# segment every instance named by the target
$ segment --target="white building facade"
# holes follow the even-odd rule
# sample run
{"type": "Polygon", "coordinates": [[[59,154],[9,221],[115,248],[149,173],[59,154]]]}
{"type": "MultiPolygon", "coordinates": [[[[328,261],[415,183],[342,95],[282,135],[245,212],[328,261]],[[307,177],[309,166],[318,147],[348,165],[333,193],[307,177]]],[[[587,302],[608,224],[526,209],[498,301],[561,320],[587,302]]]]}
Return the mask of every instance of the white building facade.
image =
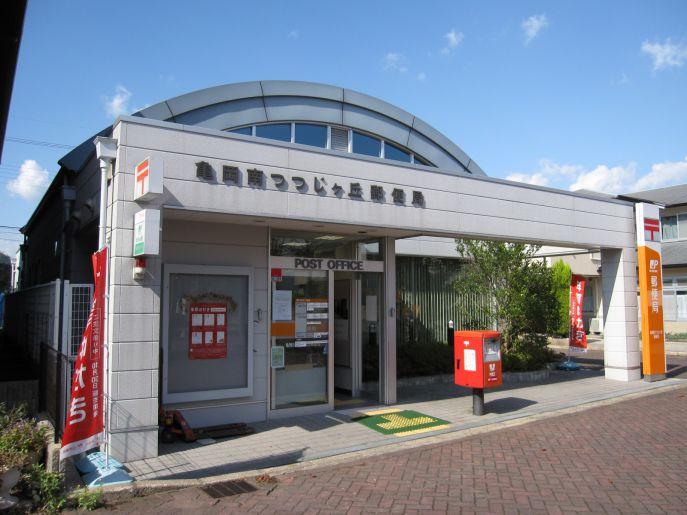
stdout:
{"type": "MultiPolygon", "coordinates": [[[[254,421],[336,409],[341,399],[363,399],[389,404],[396,401],[396,251],[440,256],[446,238],[458,237],[520,241],[598,251],[601,258],[606,378],[627,381],[641,378],[637,322],[634,204],[488,178],[460,148],[427,124],[407,112],[366,95],[331,86],[296,82],[266,81],[217,87],[172,99],[116,121],[109,136],[116,140],[117,155],[108,184],[107,237],[110,247],[107,333],[110,452],[125,462],[158,454],[158,408],[181,410],[191,426],[254,421]],[[162,179],[160,192],[136,199],[136,168],[147,160],[150,174],[162,179]],[[145,232],[135,232],[135,215],[146,209],[145,232]]],[[[87,142],[79,148],[84,183],[98,176],[96,160],[87,142]]]]}

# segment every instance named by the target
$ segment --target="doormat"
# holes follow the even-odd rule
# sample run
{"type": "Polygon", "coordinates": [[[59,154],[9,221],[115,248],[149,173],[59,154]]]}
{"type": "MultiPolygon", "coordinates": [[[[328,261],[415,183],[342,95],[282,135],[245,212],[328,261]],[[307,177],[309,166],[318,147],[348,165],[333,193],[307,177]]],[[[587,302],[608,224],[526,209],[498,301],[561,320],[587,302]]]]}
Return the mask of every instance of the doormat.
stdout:
{"type": "Polygon", "coordinates": [[[356,418],[355,421],[359,422],[367,427],[385,435],[392,435],[400,437],[443,429],[449,427],[450,423],[447,421],[433,417],[411,410],[393,410],[370,412],[364,416],[356,418]]]}

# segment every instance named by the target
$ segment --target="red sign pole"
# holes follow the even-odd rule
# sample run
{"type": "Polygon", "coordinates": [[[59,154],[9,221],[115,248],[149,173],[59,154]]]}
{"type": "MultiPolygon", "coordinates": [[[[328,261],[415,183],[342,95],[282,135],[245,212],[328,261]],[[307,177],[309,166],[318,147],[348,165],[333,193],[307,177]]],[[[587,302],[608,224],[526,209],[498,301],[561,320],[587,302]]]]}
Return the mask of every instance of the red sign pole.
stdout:
{"type": "Polygon", "coordinates": [[[107,258],[107,248],[106,247],[92,255],[94,271],[94,292],[93,303],[79,349],[72,378],[69,407],[67,415],[60,454],[60,460],[100,445],[104,439],[104,417],[103,382],[104,334],[105,328],[104,324],[107,258]]]}
{"type": "Polygon", "coordinates": [[[569,347],[576,350],[587,351],[587,338],[585,333],[582,313],[586,279],[582,276],[573,274],[571,279],[570,294],[570,320],[569,347]]]}

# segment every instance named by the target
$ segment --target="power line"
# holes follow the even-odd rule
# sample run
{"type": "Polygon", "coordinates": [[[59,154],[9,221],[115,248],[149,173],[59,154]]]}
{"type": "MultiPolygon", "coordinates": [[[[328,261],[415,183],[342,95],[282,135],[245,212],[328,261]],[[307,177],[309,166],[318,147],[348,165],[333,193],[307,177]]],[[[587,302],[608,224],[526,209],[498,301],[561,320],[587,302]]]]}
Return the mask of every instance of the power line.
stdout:
{"type": "Polygon", "coordinates": [[[72,149],[76,147],[74,145],[70,145],[59,143],[43,141],[44,140],[36,140],[25,138],[10,137],[6,137],[5,140],[9,142],[17,143],[26,144],[45,147],[51,148],[68,149],[72,149]]]}

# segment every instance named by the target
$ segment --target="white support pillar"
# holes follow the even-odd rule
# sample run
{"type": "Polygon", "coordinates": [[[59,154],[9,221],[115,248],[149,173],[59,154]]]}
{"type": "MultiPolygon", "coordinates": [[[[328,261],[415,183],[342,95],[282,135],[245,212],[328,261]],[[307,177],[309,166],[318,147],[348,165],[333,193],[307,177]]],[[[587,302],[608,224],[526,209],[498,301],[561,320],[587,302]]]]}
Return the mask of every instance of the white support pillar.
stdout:
{"type": "Polygon", "coordinates": [[[638,328],[637,285],[636,265],[637,267],[636,250],[633,246],[622,249],[601,249],[602,272],[603,315],[605,378],[624,381],[639,380],[641,376],[640,369],[641,354],[639,349],[638,328]]]}
{"type": "Polygon", "coordinates": [[[383,381],[384,387],[381,400],[386,404],[394,404],[397,398],[396,383],[396,272],[395,238],[385,237],[383,241],[383,253],[385,265],[384,274],[384,342],[382,359],[383,367],[383,381]]]}

